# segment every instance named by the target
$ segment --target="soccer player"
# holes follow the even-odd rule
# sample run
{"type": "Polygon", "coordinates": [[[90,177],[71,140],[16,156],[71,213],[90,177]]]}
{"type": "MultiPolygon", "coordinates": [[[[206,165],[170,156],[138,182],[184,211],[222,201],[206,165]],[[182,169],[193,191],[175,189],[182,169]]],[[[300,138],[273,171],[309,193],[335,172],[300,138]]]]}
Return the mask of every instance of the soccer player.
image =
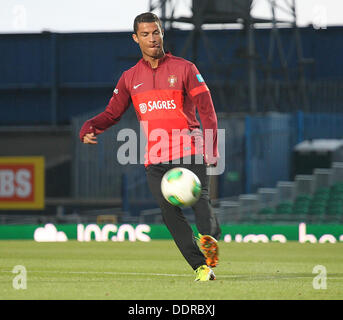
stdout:
{"type": "Polygon", "coordinates": [[[196,273],[196,281],[206,281],[216,279],[212,268],[218,264],[218,241],[221,234],[219,223],[211,207],[209,197],[209,178],[206,168],[217,163],[217,119],[212,100],[209,90],[197,68],[193,63],[164,51],[163,44],[164,33],[159,19],[155,14],[148,12],[139,15],[135,18],[133,39],[140,47],[142,57],[137,64],[122,74],[114,90],[113,95],[104,111],[84,123],[80,131],[80,140],[86,144],[97,144],[96,136],[119,121],[132,102],[141,125],[147,138],[147,145],[145,159],[146,174],[149,187],[161,209],[163,220],[183,256],[196,273]],[[195,214],[196,225],[199,232],[200,248],[189,224],[180,208],[171,204],[164,199],[160,186],[163,175],[172,167],[185,167],[194,172],[200,179],[202,186],[202,194],[196,204],[192,207],[195,214]],[[196,107],[203,127],[202,133],[199,122],[196,117],[196,107]]]}

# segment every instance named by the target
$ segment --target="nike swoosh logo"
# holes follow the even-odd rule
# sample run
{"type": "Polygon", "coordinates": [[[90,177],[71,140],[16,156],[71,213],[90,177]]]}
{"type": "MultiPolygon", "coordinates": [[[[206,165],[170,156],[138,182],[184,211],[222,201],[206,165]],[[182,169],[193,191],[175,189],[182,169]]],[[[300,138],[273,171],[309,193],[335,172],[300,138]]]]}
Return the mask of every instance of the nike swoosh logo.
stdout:
{"type": "Polygon", "coordinates": [[[139,83],[141,84],[135,85],[134,84],[133,89],[136,89],[140,86],[144,84],[143,83],[139,83]]]}

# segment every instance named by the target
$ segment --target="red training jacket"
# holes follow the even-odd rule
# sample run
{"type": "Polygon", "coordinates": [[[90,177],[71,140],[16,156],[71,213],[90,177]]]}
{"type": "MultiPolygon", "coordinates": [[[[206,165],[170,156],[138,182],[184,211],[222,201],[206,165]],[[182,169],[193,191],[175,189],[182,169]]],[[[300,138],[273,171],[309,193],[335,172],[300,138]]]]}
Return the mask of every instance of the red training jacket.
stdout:
{"type": "Polygon", "coordinates": [[[216,164],[218,155],[217,144],[217,119],[209,89],[195,65],[187,60],[166,53],[164,57],[160,60],[157,68],[153,69],[148,62],[142,58],[136,65],[123,73],[104,112],[85,122],[80,131],[81,142],[85,134],[92,132],[96,135],[102,132],[119,121],[132,102],[141,125],[145,133],[147,141],[145,159],[145,165],[167,161],[195,154],[205,154],[205,163],[216,164]],[[196,106],[202,123],[203,135],[200,130],[200,124],[196,117],[196,106]]]}

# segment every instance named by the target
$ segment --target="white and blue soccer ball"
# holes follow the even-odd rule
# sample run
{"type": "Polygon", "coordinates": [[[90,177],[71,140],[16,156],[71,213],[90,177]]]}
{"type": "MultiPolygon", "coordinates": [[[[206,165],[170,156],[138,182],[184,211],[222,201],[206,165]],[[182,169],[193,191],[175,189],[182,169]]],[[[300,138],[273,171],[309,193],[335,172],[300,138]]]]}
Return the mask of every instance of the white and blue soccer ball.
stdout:
{"type": "Polygon", "coordinates": [[[163,177],[161,183],[161,190],[164,197],[167,201],[173,205],[181,207],[188,207],[194,205],[198,200],[201,194],[202,188],[201,183],[197,175],[190,170],[185,168],[180,167],[176,167],[166,172],[163,177]]]}

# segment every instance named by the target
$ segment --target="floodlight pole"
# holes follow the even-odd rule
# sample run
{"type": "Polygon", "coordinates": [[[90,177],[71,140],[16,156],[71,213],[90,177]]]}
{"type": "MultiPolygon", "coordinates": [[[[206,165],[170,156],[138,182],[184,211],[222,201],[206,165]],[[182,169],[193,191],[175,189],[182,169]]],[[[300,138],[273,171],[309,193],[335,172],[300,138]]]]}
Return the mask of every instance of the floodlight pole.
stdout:
{"type": "Polygon", "coordinates": [[[293,0],[292,3],[291,8],[293,15],[294,19],[293,20],[293,27],[295,34],[297,56],[299,63],[298,67],[299,73],[300,88],[303,106],[302,110],[305,111],[309,111],[309,104],[308,97],[306,91],[306,84],[304,68],[305,60],[303,56],[303,52],[302,47],[299,30],[297,26],[296,19],[297,21],[296,7],[295,0],[293,0]]]}
{"type": "Polygon", "coordinates": [[[255,44],[254,35],[254,28],[252,20],[250,14],[247,20],[246,28],[247,26],[247,37],[248,59],[248,68],[249,90],[249,108],[251,113],[255,113],[257,110],[256,79],[256,75],[255,52],[255,47],[254,42],[255,44]]]}

